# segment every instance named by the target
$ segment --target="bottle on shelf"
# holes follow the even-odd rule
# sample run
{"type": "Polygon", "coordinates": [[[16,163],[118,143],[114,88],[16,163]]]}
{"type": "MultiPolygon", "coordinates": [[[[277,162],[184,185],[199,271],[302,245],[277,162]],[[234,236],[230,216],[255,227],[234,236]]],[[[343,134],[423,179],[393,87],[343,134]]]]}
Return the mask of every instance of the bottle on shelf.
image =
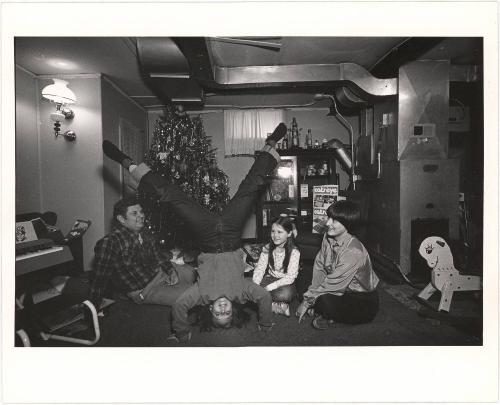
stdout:
{"type": "Polygon", "coordinates": [[[287,145],[286,149],[290,149],[292,146],[292,137],[291,128],[288,128],[286,137],[284,138],[287,139],[287,145]]]}
{"type": "Polygon", "coordinates": [[[308,129],[308,131],[306,137],[306,148],[308,149],[312,149],[313,145],[312,140],[312,134],[311,129],[308,129]]]}
{"type": "Polygon", "coordinates": [[[291,127],[292,143],[292,147],[294,148],[298,148],[300,147],[299,136],[298,125],[295,117],[293,117],[291,127]]]}
{"type": "Polygon", "coordinates": [[[287,136],[285,136],[282,141],[281,149],[286,150],[288,150],[288,140],[287,136]]]}
{"type": "Polygon", "coordinates": [[[319,141],[316,139],[314,143],[314,149],[319,149],[320,147],[319,141]]]}

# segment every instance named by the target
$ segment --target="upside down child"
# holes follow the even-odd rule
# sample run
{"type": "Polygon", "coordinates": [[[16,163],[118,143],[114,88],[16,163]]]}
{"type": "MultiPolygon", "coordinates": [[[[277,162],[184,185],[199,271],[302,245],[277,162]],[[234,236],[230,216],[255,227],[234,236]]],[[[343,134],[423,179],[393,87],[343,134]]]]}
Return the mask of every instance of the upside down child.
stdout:
{"type": "Polygon", "coordinates": [[[286,134],[287,128],[282,122],[267,139],[264,147],[256,156],[255,161],[233,197],[221,213],[213,214],[185,194],[177,185],[168,183],[166,179],[154,172],[144,163],[137,165],[114,145],[107,141],[102,142],[105,155],[116,161],[129,171],[133,179],[137,181],[141,190],[152,192],[159,196],[161,202],[168,203],[170,208],[183,219],[198,242],[201,253],[198,258],[198,280],[179,297],[172,307],[172,320],[173,337],[179,341],[186,342],[190,340],[191,334],[188,313],[191,308],[199,305],[208,306],[213,326],[227,328],[233,326],[240,326],[242,318],[239,316],[238,305],[250,301],[258,304],[258,327],[264,329],[269,329],[273,326],[271,305],[272,301],[270,293],[264,288],[244,278],[244,265],[240,248],[242,229],[259,195],[266,183],[266,176],[270,174],[278,164],[280,158],[273,146],[286,134]]]}

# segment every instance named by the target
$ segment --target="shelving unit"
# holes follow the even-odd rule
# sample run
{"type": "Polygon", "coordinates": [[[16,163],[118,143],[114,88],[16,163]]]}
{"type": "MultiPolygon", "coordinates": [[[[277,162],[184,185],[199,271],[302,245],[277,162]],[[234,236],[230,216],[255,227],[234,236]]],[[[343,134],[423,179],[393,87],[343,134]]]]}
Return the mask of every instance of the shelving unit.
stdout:
{"type": "Polygon", "coordinates": [[[338,175],[336,171],[336,161],[332,150],[326,149],[292,149],[290,150],[279,150],[281,161],[272,176],[270,184],[257,206],[257,237],[259,241],[266,241],[269,237],[271,224],[279,215],[285,213],[296,218],[296,223],[299,233],[312,233],[312,219],[313,205],[312,200],[314,185],[338,184],[338,175]]]}

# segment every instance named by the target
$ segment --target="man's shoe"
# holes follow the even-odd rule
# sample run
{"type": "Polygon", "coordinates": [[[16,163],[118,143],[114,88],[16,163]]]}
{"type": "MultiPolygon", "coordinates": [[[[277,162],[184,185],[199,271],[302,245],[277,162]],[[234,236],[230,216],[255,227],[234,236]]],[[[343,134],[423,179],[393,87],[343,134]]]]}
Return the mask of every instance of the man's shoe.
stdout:
{"type": "Polygon", "coordinates": [[[329,328],[329,325],[333,324],[333,321],[328,320],[324,318],[320,315],[319,315],[315,317],[312,322],[312,326],[316,329],[321,330],[325,330],[329,328]]]}
{"type": "Polygon", "coordinates": [[[102,148],[105,155],[109,158],[122,165],[125,160],[132,162],[132,159],[121,151],[118,147],[111,142],[106,140],[102,142],[102,148]]]}
{"type": "Polygon", "coordinates": [[[266,139],[266,143],[272,142],[276,143],[280,141],[286,134],[287,132],[287,128],[285,124],[284,123],[280,123],[275,129],[271,135],[266,139]]]}

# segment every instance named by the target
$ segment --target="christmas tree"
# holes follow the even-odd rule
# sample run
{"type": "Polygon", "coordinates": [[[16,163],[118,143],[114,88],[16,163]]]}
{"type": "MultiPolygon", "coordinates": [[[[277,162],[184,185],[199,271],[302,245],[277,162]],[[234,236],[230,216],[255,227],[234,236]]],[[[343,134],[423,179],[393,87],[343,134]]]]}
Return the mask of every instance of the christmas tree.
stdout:
{"type": "MultiPolygon", "coordinates": [[[[150,148],[146,155],[145,160],[152,170],[157,172],[170,182],[179,185],[184,192],[210,211],[216,213],[221,211],[226,205],[229,199],[229,191],[227,175],[218,168],[216,158],[216,149],[211,148],[211,140],[206,134],[200,117],[189,117],[183,110],[181,106],[167,106],[163,116],[158,119],[155,124],[153,140],[150,148]]],[[[193,236],[184,224],[182,220],[169,209],[168,204],[161,203],[156,196],[148,195],[140,195],[141,201],[146,214],[147,224],[152,233],[156,235],[160,244],[168,248],[178,247],[184,250],[196,248],[193,243],[193,236]]]]}

